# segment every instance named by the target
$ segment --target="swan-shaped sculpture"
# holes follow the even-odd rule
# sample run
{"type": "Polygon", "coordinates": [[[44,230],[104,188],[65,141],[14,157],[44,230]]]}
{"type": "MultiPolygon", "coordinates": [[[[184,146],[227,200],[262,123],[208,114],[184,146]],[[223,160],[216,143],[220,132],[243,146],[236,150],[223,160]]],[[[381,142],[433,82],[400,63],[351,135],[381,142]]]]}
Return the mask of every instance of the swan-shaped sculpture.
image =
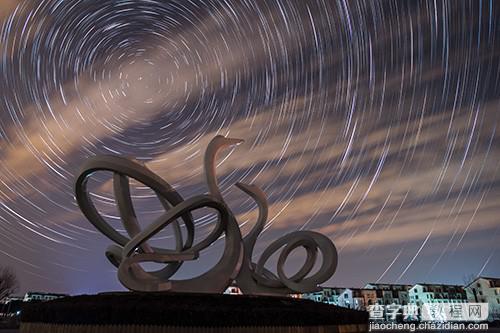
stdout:
{"type": "Polygon", "coordinates": [[[271,243],[264,251],[257,263],[252,262],[252,254],[259,235],[262,231],[267,220],[268,212],[268,204],[265,194],[255,185],[236,183],[237,187],[257,202],[259,212],[256,224],[246,236],[242,237],[236,218],[225,202],[218,186],[216,174],[216,163],[217,153],[225,148],[239,144],[244,140],[227,138],[219,135],[213,138],[207,148],[204,161],[205,178],[210,194],[198,195],[186,200],[168,183],[141,164],[126,158],[115,156],[95,156],[87,160],[75,182],[76,200],[85,217],[102,233],[115,243],[106,249],[106,257],[118,270],[118,279],[126,288],[136,291],[157,291],[219,293],[224,292],[231,283],[235,282],[244,294],[267,295],[282,295],[292,293],[314,291],[334,274],[337,266],[337,250],[329,238],[319,233],[311,231],[296,231],[288,234],[271,243]],[[118,232],[104,220],[95,207],[87,190],[87,180],[96,171],[113,171],[113,185],[119,212],[128,237],[118,232]],[[130,195],[129,178],[135,179],[154,191],[166,211],[143,230],[139,226],[130,195]],[[202,250],[207,248],[223,235],[225,244],[222,257],[212,268],[202,275],[190,279],[180,280],[171,279],[186,260],[196,260],[202,250]],[[215,210],[219,216],[215,227],[206,238],[193,245],[195,228],[191,211],[204,207],[215,210]],[[150,246],[147,242],[170,223],[173,227],[176,244],[175,249],[167,249],[150,246]],[[308,255],[300,270],[289,278],[284,271],[284,264],[291,251],[302,246],[308,255]],[[276,274],[264,267],[269,258],[281,248],[276,274]],[[160,263],[165,265],[161,270],[147,271],[139,264],[148,262],[160,263]],[[310,275],[318,258],[318,250],[322,253],[322,262],[315,274],[310,275]],[[179,221],[185,225],[187,236],[184,241],[179,221]]]}

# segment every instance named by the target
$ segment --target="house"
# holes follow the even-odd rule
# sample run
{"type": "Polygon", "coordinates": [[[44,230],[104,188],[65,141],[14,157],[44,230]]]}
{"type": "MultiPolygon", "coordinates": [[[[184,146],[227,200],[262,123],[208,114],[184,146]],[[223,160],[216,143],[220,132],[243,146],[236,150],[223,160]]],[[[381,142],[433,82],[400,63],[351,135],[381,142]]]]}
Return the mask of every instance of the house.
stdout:
{"type": "Polygon", "coordinates": [[[8,296],[1,300],[0,299],[0,304],[7,304],[13,301],[22,301],[24,297],[22,296],[8,296]]]}
{"type": "Polygon", "coordinates": [[[346,288],[323,287],[320,288],[322,289],[316,292],[307,293],[301,294],[301,298],[308,299],[318,302],[326,303],[328,304],[339,305],[339,298],[342,293],[346,288]]]}
{"type": "Polygon", "coordinates": [[[412,287],[411,285],[399,284],[388,284],[372,283],[368,283],[365,287],[365,289],[375,289],[377,294],[377,304],[386,305],[396,304],[399,305],[406,305],[410,303],[409,296],[409,291],[412,287]]]}
{"type": "Polygon", "coordinates": [[[367,310],[368,306],[377,304],[377,295],[376,290],[372,289],[356,288],[347,288],[338,296],[338,305],[348,308],[359,310],[367,310]]]}
{"type": "Polygon", "coordinates": [[[42,292],[27,292],[24,297],[23,301],[25,302],[34,301],[47,301],[68,296],[67,294],[46,293],[42,292]]]}
{"type": "Polygon", "coordinates": [[[488,303],[489,313],[488,320],[500,320],[500,278],[478,277],[470,283],[465,287],[466,292],[469,302],[480,303],[488,303]]]}
{"type": "Polygon", "coordinates": [[[413,286],[409,291],[410,303],[416,304],[420,306],[425,303],[466,303],[467,299],[466,292],[462,286],[454,285],[430,284],[422,283],[418,283],[413,286]]]}
{"type": "Polygon", "coordinates": [[[235,295],[241,295],[243,294],[239,287],[237,287],[237,285],[233,283],[224,291],[224,294],[235,295]]]}

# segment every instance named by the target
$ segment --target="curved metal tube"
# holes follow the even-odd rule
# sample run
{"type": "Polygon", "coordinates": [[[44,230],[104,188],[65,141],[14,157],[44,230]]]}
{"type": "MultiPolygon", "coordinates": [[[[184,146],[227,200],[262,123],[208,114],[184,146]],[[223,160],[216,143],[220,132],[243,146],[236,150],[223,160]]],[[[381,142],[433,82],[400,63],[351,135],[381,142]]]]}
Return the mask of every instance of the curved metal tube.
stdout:
{"type": "MultiPolygon", "coordinates": [[[[222,202],[223,202],[227,210],[230,211],[230,210],[223,198],[219,188],[216,173],[216,161],[217,155],[222,149],[243,143],[245,140],[227,138],[218,134],[209,143],[206,150],[204,160],[204,168],[206,181],[210,194],[222,202]]],[[[228,222],[227,231],[227,235],[232,235],[231,239],[226,239],[226,248],[229,244],[230,240],[234,249],[239,248],[238,251],[239,256],[236,262],[232,273],[231,274],[231,279],[235,279],[240,269],[243,262],[244,248],[241,242],[241,233],[237,222],[233,214],[231,214],[228,222]]]]}
{"type": "Polygon", "coordinates": [[[185,200],[169,184],[145,167],[140,164],[125,158],[114,156],[102,156],[90,158],[83,166],[81,171],[75,182],[75,191],[77,203],[85,216],[97,229],[115,243],[107,248],[106,256],[111,263],[118,268],[118,278],[125,287],[138,291],[164,291],[218,293],[223,292],[234,279],[244,294],[263,294],[270,295],[312,291],[332,276],[336,270],[338,258],[336,248],[330,239],[319,233],[311,231],[298,231],[290,233],[276,240],[265,249],[257,263],[252,262],[252,254],[259,235],[263,230],[268,217],[268,205],[265,193],[258,186],[241,183],[234,184],[241,190],[251,197],[257,204],[259,213],[256,223],[243,239],[236,219],[224,200],[218,185],[216,173],[216,161],[218,152],[224,148],[242,143],[241,139],[233,139],[218,135],[212,139],[207,148],[204,160],[205,178],[210,194],[198,196],[185,200]],[[113,171],[113,187],[119,212],[128,237],[119,233],[105,221],[94,206],[87,189],[87,179],[96,171],[113,171]],[[140,228],[130,195],[129,176],[153,189],[166,212],[143,230],[140,228]],[[169,279],[178,271],[184,261],[197,259],[200,252],[219,239],[224,234],[225,244],[222,257],[210,270],[194,278],[182,280],[169,279]],[[195,226],[191,212],[202,207],[213,209],[219,214],[214,228],[206,238],[193,245],[195,226]],[[167,249],[150,246],[147,242],[168,225],[172,225],[176,242],[175,249],[167,249]],[[289,277],[284,273],[284,265],[291,252],[302,246],[306,251],[307,256],[303,265],[296,273],[289,277]],[[264,267],[270,257],[281,249],[277,264],[277,275],[264,267]],[[147,271],[140,266],[147,262],[165,264],[165,268],[155,271],[147,271]],[[318,271],[310,276],[317,259],[318,251],[322,254],[322,262],[318,271]],[[179,222],[181,219],[187,230],[187,237],[184,242],[179,222]]]}
{"type": "Polygon", "coordinates": [[[217,154],[223,149],[231,146],[238,145],[244,142],[244,140],[227,138],[221,135],[217,135],[212,139],[208,145],[205,153],[204,160],[205,179],[210,193],[220,201],[224,202],[222,195],[218,186],[218,183],[216,175],[216,162],[217,154]]]}
{"type": "Polygon", "coordinates": [[[239,247],[226,246],[222,257],[218,263],[206,273],[194,278],[183,280],[167,280],[162,278],[146,272],[140,267],[138,263],[150,261],[170,263],[196,259],[200,251],[208,247],[219,238],[222,233],[226,232],[226,244],[231,244],[234,235],[227,233],[227,228],[230,215],[222,203],[210,195],[202,195],[187,200],[168,211],[145,229],[135,236],[123,249],[123,254],[125,258],[119,268],[118,275],[121,282],[132,290],[145,291],[157,291],[168,290],[182,292],[188,292],[193,291],[209,293],[222,293],[231,282],[230,276],[234,268],[235,263],[239,255],[239,247]],[[218,211],[219,217],[216,227],[206,238],[187,250],[165,255],[161,254],[133,254],[138,247],[185,213],[203,207],[213,208],[218,211]]]}

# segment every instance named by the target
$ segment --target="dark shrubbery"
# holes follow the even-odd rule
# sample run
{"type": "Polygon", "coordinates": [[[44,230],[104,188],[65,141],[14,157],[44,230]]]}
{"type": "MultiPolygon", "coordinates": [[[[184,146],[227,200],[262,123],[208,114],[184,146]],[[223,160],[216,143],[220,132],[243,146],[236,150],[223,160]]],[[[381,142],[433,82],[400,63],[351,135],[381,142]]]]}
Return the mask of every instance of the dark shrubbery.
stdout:
{"type": "Polygon", "coordinates": [[[368,323],[368,313],[315,302],[306,300],[278,297],[243,296],[200,294],[149,293],[110,293],[95,295],[86,295],[64,298],[37,304],[29,304],[23,309],[21,322],[39,322],[65,324],[138,324],[188,326],[289,326],[302,325],[306,326],[352,324],[368,323]]]}

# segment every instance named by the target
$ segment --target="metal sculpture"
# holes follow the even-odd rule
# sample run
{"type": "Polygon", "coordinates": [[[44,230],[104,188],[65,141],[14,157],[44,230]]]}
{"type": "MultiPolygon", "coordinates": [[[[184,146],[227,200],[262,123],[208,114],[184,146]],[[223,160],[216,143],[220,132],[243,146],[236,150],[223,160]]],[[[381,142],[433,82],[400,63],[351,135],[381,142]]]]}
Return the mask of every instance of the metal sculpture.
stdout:
{"type": "Polygon", "coordinates": [[[81,210],[88,220],[102,233],[115,243],[106,249],[106,256],[111,263],[118,268],[118,277],[121,283],[130,290],[141,291],[156,291],[222,293],[234,281],[245,294],[268,295],[280,295],[298,292],[312,292],[333,275],[337,266],[337,251],[331,240],[322,234],[311,231],[295,231],[280,238],[269,245],[264,251],[257,263],[252,262],[252,255],[255,244],[267,221],[268,207],[266,196],[257,186],[240,183],[235,184],[238,188],[250,196],[257,203],[259,212],[256,224],[246,236],[242,237],[236,218],[225,202],[218,186],[216,174],[216,154],[224,148],[242,143],[243,140],[227,138],[219,135],[212,139],[207,148],[204,163],[205,177],[209,190],[209,194],[199,195],[186,200],[169,184],[144,166],[126,158],[114,156],[98,156],[90,158],[84,165],[75,183],[76,200],[81,210]],[[107,223],[97,211],[87,191],[87,179],[96,171],[113,171],[113,185],[119,212],[128,237],[121,234],[107,223]],[[142,231],[139,226],[130,195],[129,178],[135,179],[154,191],[166,211],[142,231]],[[201,251],[211,245],[224,234],[225,244],[223,255],[217,264],[204,274],[190,279],[180,280],[171,279],[181,266],[184,261],[197,259],[201,251]],[[218,215],[216,226],[206,238],[193,245],[195,226],[191,212],[202,207],[213,209],[218,215]],[[289,254],[295,249],[303,246],[307,254],[306,260],[300,270],[291,277],[286,276],[283,268],[289,254]],[[167,249],[150,246],[147,242],[170,223],[173,227],[176,244],[175,249],[167,249]],[[276,274],[264,267],[269,258],[281,248],[276,274]],[[164,268],[154,271],[147,271],[139,264],[149,262],[165,264],[164,268]],[[322,264],[315,274],[310,275],[318,257],[318,249],[322,256],[322,264]],[[179,221],[183,222],[187,231],[187,237],[184,241],[179,221]]]}

